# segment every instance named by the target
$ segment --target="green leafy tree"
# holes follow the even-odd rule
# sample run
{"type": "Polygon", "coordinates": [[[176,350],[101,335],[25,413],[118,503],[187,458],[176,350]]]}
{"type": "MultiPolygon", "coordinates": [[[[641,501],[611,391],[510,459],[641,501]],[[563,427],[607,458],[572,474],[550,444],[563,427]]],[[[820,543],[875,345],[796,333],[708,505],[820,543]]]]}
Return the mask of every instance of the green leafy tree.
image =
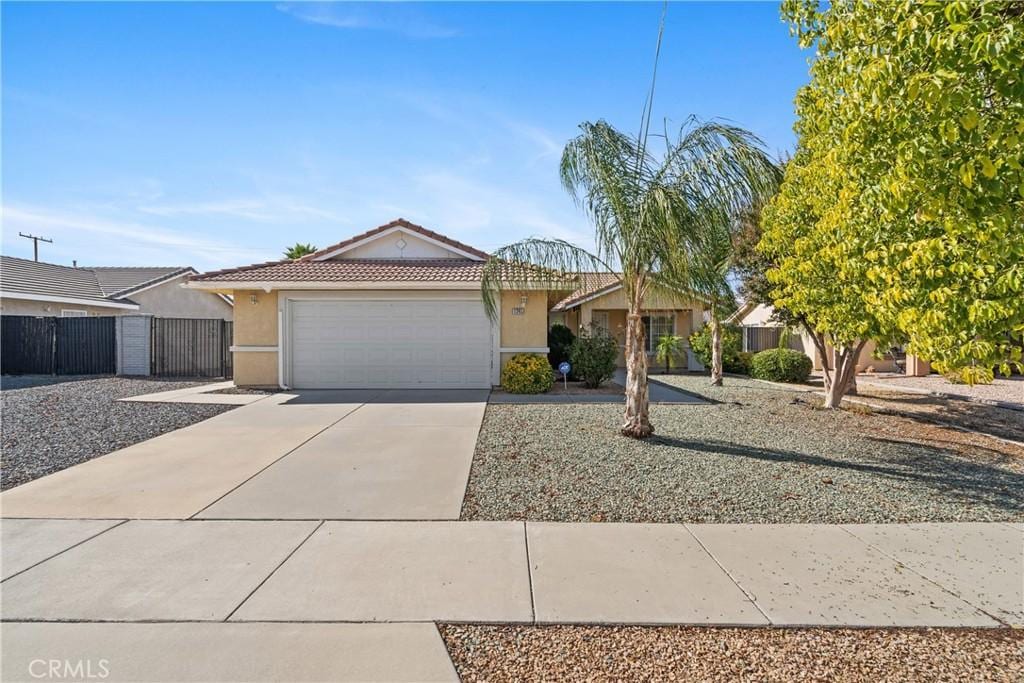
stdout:
{"type": "Polygon", "coordinates": [[[317,251],[317,247],[308,243],[304,244],[298,242],[285,250],[284,257],[290,259],[297,259],[317,251]]]}
{"type": "Polygon", "coordinates": [[[826,345],[836,348],[833,366],[826,369],[827,405],[836,408],[851,379],[861,344],[872,338],[881,349],[905,338],[908,352],[929,359],[937,369],[973,382],[990,380],[995,366],[1022,368],[1019,338],[1024,328],[1024,103],[1024,4],[1004,1],[931,3],[846,0],[823,6],[815,0],[785,0],[782,10],[803,46],[816,48],[810,83],[797,94],[799,148],[787,167],[780,194],[764,211],[763,253],[778,267],[768,273],[775,303],[806,321],[824,359],[829,360],[826,345]]]}

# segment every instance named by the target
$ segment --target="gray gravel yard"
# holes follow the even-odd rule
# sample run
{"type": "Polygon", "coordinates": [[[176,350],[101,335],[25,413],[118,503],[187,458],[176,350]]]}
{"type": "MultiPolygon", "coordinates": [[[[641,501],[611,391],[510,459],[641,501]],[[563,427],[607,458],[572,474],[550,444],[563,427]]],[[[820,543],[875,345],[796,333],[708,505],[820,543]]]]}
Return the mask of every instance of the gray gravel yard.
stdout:
{"type": "Polygon", "coordinates": [[[636,441],[618,436],[622,405],[489,405],[475,452],[462,518],[480,520],[520,519],[559,521],[755,523],[800,523],[1024,521],[1024,447],[892,415],[846,411],[826,411],[814,406],[816,398],[746,379],[727,378],[725,388],[709,388],[706,376],[681,375],[662,380],[716,401],[707,405],[654,405],[651,414],[658,434],[648,441],[636,441]]]}
{"type": "Polygon", "coordinates": [[[2,410],[2,472],[0,488],[7,489],[113,451],[215,416],[234,407],[214,405],[117,402],[119,398],[189,387],[207,382],[167,381],[105,377],[99,378],[3,377],[0,398],[2,410]]]}
{"type": "Polygon", "coordinates": [[[1024,632],[1012,630],[920,629],[734,629],[699,627],[492,626],[444,624],[439,627],[461,679],[466,682],[548,680],[571,681],[623,681],[627,680],[676,681],[837,681],[871,683],[913,681],[1020,681],[1024,676],[1024,632]]]}

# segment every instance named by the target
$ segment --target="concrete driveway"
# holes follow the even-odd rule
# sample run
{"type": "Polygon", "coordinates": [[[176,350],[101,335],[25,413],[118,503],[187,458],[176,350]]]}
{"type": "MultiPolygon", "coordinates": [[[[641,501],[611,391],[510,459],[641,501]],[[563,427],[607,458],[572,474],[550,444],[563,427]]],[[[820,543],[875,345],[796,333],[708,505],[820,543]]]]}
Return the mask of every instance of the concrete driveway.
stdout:
{"type": "Polygon", "coordinates": [[[192,517],[246,519],[367,519],[422,520],[457,519],[488,394],[486,390],[389,390],[381,391],[314,391],[277,394],[183,429],[163,435],[1,493],[0,509],[7,518],[184,519],[192,517]]]}

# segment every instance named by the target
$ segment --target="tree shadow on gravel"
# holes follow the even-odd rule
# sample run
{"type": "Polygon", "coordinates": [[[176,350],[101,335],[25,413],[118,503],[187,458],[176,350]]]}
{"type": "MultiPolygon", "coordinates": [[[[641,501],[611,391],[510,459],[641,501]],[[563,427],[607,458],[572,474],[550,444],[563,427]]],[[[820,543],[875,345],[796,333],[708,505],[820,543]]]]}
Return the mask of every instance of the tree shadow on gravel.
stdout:
{"type": "Polygon", "coordinates": [[[859,395],[851,397],[871,402],[875,401],[901,411],[900,417],[924,424],[939,425],[949,424],[985,433],[1006,439],[1024,441],[1024,411],[1010,409],[977,402],[972,402],[960,399],[946,399],[925,395],[879,395],[870,393],[871,388],[859,395]]]}
{"type": "MultiPolygon", "coordinates": [[[[864,475],[919,483],[943,494],[966,498],[1010,512],[1024,512],[1024,475],[984,463],[977,463],[932,447],[914,444],[911,452],[899,455],[899,464],[883,460],[894,460],[877,451],[871,455],[881,459],[875,462],[846,460],[802,453],[788,450],[761,448],[714,440],[696,441],[656,435],[649,443],[693,451],[747,458],[771,463],[790,463],[849,471],[864,475]]],[[[904,446],[900,442],[889,442],[904,446]]]]}

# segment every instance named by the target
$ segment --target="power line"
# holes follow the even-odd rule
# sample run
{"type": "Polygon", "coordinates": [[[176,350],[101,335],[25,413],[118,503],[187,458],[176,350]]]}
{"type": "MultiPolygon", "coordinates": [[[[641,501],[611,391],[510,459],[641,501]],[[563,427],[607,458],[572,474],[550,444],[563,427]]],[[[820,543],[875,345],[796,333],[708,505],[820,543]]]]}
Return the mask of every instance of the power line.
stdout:
{"type": "Polygon", "coordinates": [[[19,236],[25,238],[33,240],[34,248],[34,261],[38,262],[39,260],[38,244],[40,241],[53,244],[53,240],[44,237],[31,235],[32,234],[26,234],[19,232],[19,236]]]}

